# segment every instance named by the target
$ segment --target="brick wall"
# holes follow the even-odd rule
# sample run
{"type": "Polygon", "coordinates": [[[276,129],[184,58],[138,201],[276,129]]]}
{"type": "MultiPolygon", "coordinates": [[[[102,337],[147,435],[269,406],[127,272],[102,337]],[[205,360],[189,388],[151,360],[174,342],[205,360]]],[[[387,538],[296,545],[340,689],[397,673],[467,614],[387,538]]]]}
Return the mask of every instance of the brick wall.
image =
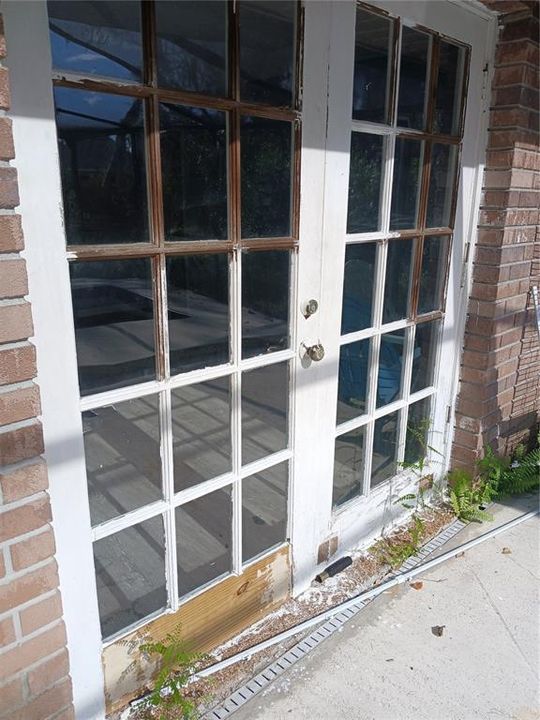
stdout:
{"type": "Polygon", "coordinates": [[[538,419],[540,408],[540,352],[532,302],[531,285],[540,283],[540,240],[539,223],[540,181],[538,63],[538,4],[519,2],[488,2],[493,9],[507,11],[500,19],[500,32],[496,54],[483,194],[461,369],[461,380],[457,407],[453,461],[455,465],[472,466],[488,443],[500,452],[507,453],[520,441],[528,438],[538,419]]]}
{"type": "MultiPolygon", "coordinates": [[[[25,298],[28,291],[21,220],[14,210],[18,203],[16,170],[9,166],[14,154],[10,120],[6,115],[9,105],[9,86],[7,70],[0,66],[0,718],[15,720],[67,720],[73,717],[66,639],[58,581],[45,461],[39,456],[44,452],[40,420],[40,393],[33,380],[36,375],[36,350],[28,339],[33,333],[31,306],[25,298]]],[[[5,59],[6,51],[0,18],[0,57],[5,59]]]]}

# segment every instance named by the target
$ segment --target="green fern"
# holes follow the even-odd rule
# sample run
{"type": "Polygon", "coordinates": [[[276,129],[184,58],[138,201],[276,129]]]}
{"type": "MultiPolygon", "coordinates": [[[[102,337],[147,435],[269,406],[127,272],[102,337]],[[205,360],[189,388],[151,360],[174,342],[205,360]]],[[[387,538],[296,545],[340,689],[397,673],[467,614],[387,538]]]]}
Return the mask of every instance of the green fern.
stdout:
{"type": "Polygon", "coordinates": [[[487,484],[480,481],[475,481],[468,471],[461,469],[455,469],[449,475],[449,495],[450,503],[454,512],[459,519],[469,522],[473,521],[480,522],[488,521],[493,519],[491,515],[484,510],[482,506],[489,502],[492,496],[492,488],[487,484]]]}
{"type": "Polygon", "coordinates": [[[499,485],[499,494],[517,494],[531,491],[540,487],[540,448],[536,448],[524,456],[519,461],[515,461],[502,475],[499,485]]]}

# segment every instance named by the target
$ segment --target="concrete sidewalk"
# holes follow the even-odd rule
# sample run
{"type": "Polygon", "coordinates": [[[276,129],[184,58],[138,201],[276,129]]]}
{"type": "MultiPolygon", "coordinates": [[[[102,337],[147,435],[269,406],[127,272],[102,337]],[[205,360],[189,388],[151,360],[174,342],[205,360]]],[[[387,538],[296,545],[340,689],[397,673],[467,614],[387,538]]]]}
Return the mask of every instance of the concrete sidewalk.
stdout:
{"type": "MultiPolygon", "coordinates": [[[[540,717],[539,692],[539,557],[540,522],[537,516],[414,579],[424,583],[418,591],[408,586],[395,588],[379,597],[347,624],[342,631],[332,636],[260,695],[255,697],[234,714],[235,720],[354,720],[534,720],[540,717]],[[432,634],[432,626],[445,626],[441,637],[432,634]]],[[[452,542],[456,546],[534,507],[535,500],[518,507],[497,507],[495,523],[470,526],[452,542]]]]}

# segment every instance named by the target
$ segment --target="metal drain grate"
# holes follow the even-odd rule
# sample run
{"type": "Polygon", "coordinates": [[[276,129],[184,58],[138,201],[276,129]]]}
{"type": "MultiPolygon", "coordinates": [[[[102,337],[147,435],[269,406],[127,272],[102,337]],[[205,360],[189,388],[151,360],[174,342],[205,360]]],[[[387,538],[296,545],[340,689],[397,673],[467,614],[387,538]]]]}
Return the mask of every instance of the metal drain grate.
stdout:
{"type": "MultiPolygon", "coordinates": [[[[221,720],[228,717],[248,701],[267,687],[277,678],[306,656],[312,650],[331,635],[337,631],[363,608],[375,599],[375,597],[362,601],[338,613],[296,644],[261,672],[232,694],[219,706],[209,711],[203,716],[202,720],[221,720]]],[[[467,525],[463,521],[455,520],[446,529],[431,540],[422,548],[418,554],[409,558],[391,577],[412,569],[421,563],[429,555],[447,542],[467,525]]]]}

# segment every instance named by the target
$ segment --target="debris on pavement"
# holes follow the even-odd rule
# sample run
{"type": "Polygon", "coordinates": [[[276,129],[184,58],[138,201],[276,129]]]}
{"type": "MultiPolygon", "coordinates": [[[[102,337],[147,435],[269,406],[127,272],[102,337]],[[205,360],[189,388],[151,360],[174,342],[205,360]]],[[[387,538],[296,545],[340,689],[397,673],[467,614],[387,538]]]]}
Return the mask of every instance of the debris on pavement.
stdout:
{"type": "Polygon", "coordinates": [[[436,626],[432,626],[431,630],[433,634],[437,637],[442,637],[446,626],[444,625],[434,625],[436,626]]]}

